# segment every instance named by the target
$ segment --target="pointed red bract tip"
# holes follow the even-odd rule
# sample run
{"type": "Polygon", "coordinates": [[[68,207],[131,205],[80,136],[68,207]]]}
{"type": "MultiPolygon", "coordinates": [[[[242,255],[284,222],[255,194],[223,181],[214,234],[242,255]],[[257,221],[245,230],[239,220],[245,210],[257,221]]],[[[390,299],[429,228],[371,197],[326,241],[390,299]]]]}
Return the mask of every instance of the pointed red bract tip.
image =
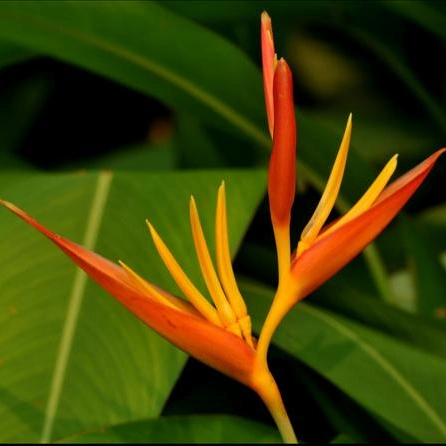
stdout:
{"type": "Polygon", "coordinates": [[[286,61],[282,59],[278,62],[274,78],[274,108],[275,116],[274,133],[272,154],[269,165],[268,182],[268,191],[271,215],[274,224],[278,224],[282,223],[289,224],[291,208],[294,200],[296,175],[296,126],[293,95],[293,84],[291,71],[286,61]]]}
{"type": "Polygon", "coordinates": [[[268,121],[268,125],[271,137],[273,137],[274,125],[274,112],[273,89],[273,82],[275,67],[275,52],[271,19],[265,11],[261,15],[261,38],[262,60],[264,91],[267,115],[268,121]]]}
{"type": "MultiPolygon", "coordinates": [[[[255,350],[240,338],[200,317],[195,310],[188,302],[181,301],[185,311],[167,306],[144,294],[136,287],[122,267],[99,255],[51,231],[36,220],[11,203],[0,199],[0,203],[31,226],[47,237],[75,263],[81,268],[99,285],[148,326],[179,348],[211,367],[251,387],[253,383],[255,364],[255,350]]],[[[159,291],[168,294],[172,298],[176,298],[165,291],[159,291]]]]}
{"type": "Polygon", "coordinates": [[[294,302],[290,302],[290,307],[299,300],[305,297],[335,274],[357,255],[383,231],[424,181],[439,157],[446,152],[446,147],[439,150],[391,184],[383,191],[371,207],[359,215],[325,236],[322,233],[318,240],[303,253],[295,258],[291,266],[291,273],[299,287],[299,295],[294,296],[294,302]]]}

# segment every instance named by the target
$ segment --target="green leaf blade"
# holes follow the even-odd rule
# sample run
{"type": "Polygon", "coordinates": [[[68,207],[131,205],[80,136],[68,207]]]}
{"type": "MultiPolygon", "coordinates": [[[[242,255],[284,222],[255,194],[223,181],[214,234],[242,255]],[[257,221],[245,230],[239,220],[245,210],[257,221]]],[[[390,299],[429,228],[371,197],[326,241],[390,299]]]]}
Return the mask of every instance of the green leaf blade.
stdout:
{"type": "Polygon", "coordinates": [[[177,416],[163,417],[120,425],[111,425],[96,431],[79,434],[69,438],[62,439],[61,443],[93,443],[97,444],[104,443],[199,443],[281,443],[280,435],[274,428],[257,422],[238,417],[219,415],[193,415],[189,416],[177,416]]]}
{"type": "MultiPolygon", "coordinates": [[[[51,440],[110,423],[121,423],[159,415],[183,367],[186,356],[144,325],[92,282],[88,280],[80,292],[78,315],[71,315],[69,303],[77,273],[70,261],[33,230],[3,211],[0,222],[2,241],[0,286],[2,290],[0,301],[2,329],[0,344],[2,366],[0,370],[0,440],[7,442],[36,442],[41,439],[46,419],[54,419],[54,424],[45,431],[43,437],[51,440]],[[72,339],[61,349],[60,345],[65,324],[71,318],[72,339]],[[60,393],[50,390],[54,374],[60,375],[60,393]],[[66,363],[55,373],[55,364],[66,363]]],[[[207,233],[213,224],[217,186],[224,177],[231,194],[227,201],[233,205],[228,213],[232,252],[236,250],[265,188],[265,172],[251,170],[177,173],[103,174],[11,175],[9,184],[2,186],[1,195],[15,202],[53,230],[81,243],[87,234],[94,235],[87,223],[91,215],[96,213],[97,239],[90,239],[95,251],[113,260],[123,259],[145,277],[162,287],[172,289],[172,282],[150,241],[145,219],[150,216],[162,234],[172,234],[166,237],[172,250],[194,278],[199,276],[198,266],[191,255],[193,251],[188,218],[178,219],[179,203],[186,209],[189,195],[195,192],[207,233]],[[92,206],[94,193],[99,188],[110,187],[99,201],[105,207],[92,206]],[[108,186],[97,182],[104,175],[111,175],[112,180],[108,186]]]]}
{"type": "Polygon", "coordinates": [[[213,33],[166,10],[154,2],[74,2],[60,4],[53,2],[25,3],[19,6],[13,2],[5,2],[0,5],[0,37],[21,45],[32,48],[67,62],[89,69],[137,90],[155,97],[185,112],[195,112],[204,120],[220,127],[235,129],[261,144],[268,144],[268,140],[262,128],[264,117],[260,72],[241,51],[213,33]],[[213,65],[212,60],[221,60],[221,64],[213,65]],[[122,29],[133,30],[123,34],[122,29]],[[205,46],[200,44],[204,41],[208,42],[205,46]]]}

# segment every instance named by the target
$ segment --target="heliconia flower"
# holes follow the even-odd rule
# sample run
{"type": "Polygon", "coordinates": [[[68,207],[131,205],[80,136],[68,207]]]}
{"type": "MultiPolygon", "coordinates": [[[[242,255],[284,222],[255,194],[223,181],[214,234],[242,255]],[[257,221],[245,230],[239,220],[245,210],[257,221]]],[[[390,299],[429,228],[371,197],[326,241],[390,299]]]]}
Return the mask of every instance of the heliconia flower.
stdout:
{"type": "Polygon", "coordinates": [[[216,257],[217,271],[214,267],[203,232],[194,198],[190,202],[190,219],[193,237],[201,271],[213,304],[206,299],[189,279],[152,225],[147,222],[154,243],[168,270],[188,301],[179,298],[157,287],[144,279],[122,262],[118,265],[91,251],[51,231],[13,204],[0,199],[1,204],[47,237],[102,287],[147,325],[173,344],[202,362],[253,389],[262,399],[270,411],[285,441],[296,442],[296,438],[282,401],[278,387],[265,362],[258,359],[255,340],[251,331],[251,320],[244,301],[236,284],[230,256],[227,224],[225,187],[223,182],[218,191],[215,223],[216,257]]]}
{"type": "Polygon", "coordinates": [[[261,36],[265,99],[269,130],[273,141],[273,145],[268,174],[268,195],[278,259],[279,281],[277,291],[257,342],[252,335],[250,318],[245,302],[238,289],[232,268],[229,248],[225,188],[223,182],[218,191],[215,221],[216,269],[210,255],[194,198],[190,202],[190,220],[194,243],[202,275],[212,301],[206,299],[187,276],[153,226],[147,222],[155,247],[170,273],[187,300],[179,298],[145,280],[121,261],[117,264],[51,231],[11,203],[0,199],[1,204],[47,237],[103,288],[147,325],[173,344],[202,362],[253,389],[267,405],[285,442],[297,442],[277,385],[268,368],[267,351],[274,332],[281,320],[294,305],[331,277],[367,246],[391,221],[424,180],[445,148],[438,151],[390,185],[385,187],[396,168],[396,156],[390,160],[360,200],[343,216],[329,225],[325,224],[338,196],[346,163],[352,126],[352,117],[348,118],[346,129],[326,187],[312,217],[302,233],[293,255],[290,244],[291,211],[295,195],[296,167],[296,127],[291,70],[284,59],[276,60],[271,20],[265,11],[261,17],[261,36]]]}
{"type": "MultiPolygon", "coordinates": [[[[272,65],[276,67],[273,77],[264,78],[264,82],[271,82],[264,89],[265,93],[273,96],[266,99],[268,117],[273,126],[273,146],[268,176],[268,189],[271,218],[275,237],[278,260],[279,282],[275,297],[261,332],[258,344],[259,356],[265,355],[276,327],[290,309],[336,273],[373,241],[398,213],[424,180],[445,148],[439,150],[390,185],[386,186],[396,168],[397,156],[392,157],[359,201],[344,215],[331,224],[324,226],[333,208],[340,189],[346,163],[353,120],[350,114],[341,144],[325,189],[316,210],[303,231],[293,256],[290,251],[290,216],[294,198],[295,176],[296,131],[291,72],[283,58],[275,64],[276,56],[271,51],[275,43],[262,38],[264,72],[269,73],[272,65]],[[267,107],[271,102],[275,105],[273,111],[267,107]]],[[[261,17],[262,33],[272,37],[272,26],[268,15],[264,12],[261,17]]]]}
{"type": "MultiPolygon", "coordinates": [[[[247,385],[251,385],[254,373],[255,353],[249,331],[246,335],[249,341],[239,334],[234,334],[237,330],[230,326],[227,318],[220,316],[220,312],[203,297],[186,276],[178,278],[183,272],[173,258],[165,259],[168,266],[173,269],[180,286],[189,298],[189,303],[162,290],[139,276],[124,264],[118,265],[87,249],[49,230],[11,203],[1,200],[0,203],[46,236],[101,286],[144,322],[175,345],[214,368],[247,385]]],[[[164,259],[169,253],[151,226],[157,248],[163,250],[164,259]]],[[[225,310],[231,312],[232,306],[225,310]]],[[[236,318],[233,324],[238,324],[236,318]]]]}

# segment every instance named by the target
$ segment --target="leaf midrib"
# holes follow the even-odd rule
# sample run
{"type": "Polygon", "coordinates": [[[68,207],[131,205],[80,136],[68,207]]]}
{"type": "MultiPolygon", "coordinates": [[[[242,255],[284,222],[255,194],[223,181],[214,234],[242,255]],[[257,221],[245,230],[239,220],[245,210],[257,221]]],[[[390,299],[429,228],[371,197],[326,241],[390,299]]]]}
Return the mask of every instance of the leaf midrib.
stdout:
{"type": "MultiPolygon", "coordinates": [[[[88,276],[80,269],[80,268],[76,268],[74,279],[69,294],[66,318],[62,330],[61,338],[50,385],[50,390],[45,411],[40,442],[47,443],[50,441],[62,391],[65,376],[78,321],[88,276]]],[[[83,241],[83,245],[88,249],[93,250],[96,244],[106,205],[108,200],[110,188],[113,177],[111,172],[100,172],[93,195],[91,207],[87,217],[87,223],[83,241]]]]}
{"type": "Polygon", "coordinates": [[[435,410],[400,372],[374,347],[365,341],[353,331],[343,324],[332,317],[327,313],[321,311],[314,307],[307,305],[301,305],[300,310],[320,320],[356,344],[360,349],[377,363],[404,391],[414,402],[444,437],[446,438],[446,424],[441,418],[435,410]]]}

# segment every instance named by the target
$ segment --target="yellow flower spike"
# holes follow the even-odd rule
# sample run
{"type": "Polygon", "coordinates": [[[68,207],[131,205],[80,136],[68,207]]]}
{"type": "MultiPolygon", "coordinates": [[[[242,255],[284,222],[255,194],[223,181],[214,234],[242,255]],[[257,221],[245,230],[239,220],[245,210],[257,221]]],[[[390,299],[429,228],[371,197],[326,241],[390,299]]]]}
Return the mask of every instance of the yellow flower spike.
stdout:
{"type": "Polygon", "coordinates": [[[155,298],[158,302],[168,306],[177,310],[190,312],[190,305],[189,307],[185,301],[184,305],[177,299],[167,294],[163,294],[154,286],[150,284],[141,277],[134,271],[123,262],[118,260],[118,263],[122,266],[137,289],[151,298],[155,298]]]}
{"type": "Polygon", "coordinates": [[[324,191],[317,207],[312,217],[302,232],[301,237],[297,249],[297,254],[301,253],[311,245],[317,237],[320,231],[327,219],[334,206],[340,187],[344,173],[349,148],[352,125],[352,116],[350,113],[347,123],[343,138],[334,164],[324,191]]]}
{"type": "Polygon", "coordinates": [[[328,234],[366,210],[373,204],[386,186],[391,177],[395,171],[397,166],[397,161],[398,155],[394,155],[385,166],[372,184],[356,204],[344,215],[326,229],[321,235],[326,235],[328,234]]]}
{"type": "Polygon", "coordinates": [[[180,289],[196,309],[209,321],[222,328],[224,324],[223,324],[215,308],[211,304],[198,290],[193,284],[176,261],[174,257],[151,224],[147,221],[148,226],[155,246],[161,258],[180,289]]]}
{"type": "Polygon", "coordinates": [[[228,230],[227,225],[225,183],[223,181],[218,190],[217,206],[216,210],[215,227],[216,257],[218,273],[222,286],[231,306],[235,313],[244,338],[250,346],[253,346],[251,320],[244,300],[238,288],[234,274],[231,261],[229,246],[228,230]]]}
{"type": "Polygon", "coordinates": [[[196,250],[202,274],[209,292],[216,306],[219,316],[225,327],[236,328],[237,320],[236,316],[224,293],[211,259],[200,221],[195,201],[193,197],[190,198],[190,219],[192,232],[196,250]]]}

